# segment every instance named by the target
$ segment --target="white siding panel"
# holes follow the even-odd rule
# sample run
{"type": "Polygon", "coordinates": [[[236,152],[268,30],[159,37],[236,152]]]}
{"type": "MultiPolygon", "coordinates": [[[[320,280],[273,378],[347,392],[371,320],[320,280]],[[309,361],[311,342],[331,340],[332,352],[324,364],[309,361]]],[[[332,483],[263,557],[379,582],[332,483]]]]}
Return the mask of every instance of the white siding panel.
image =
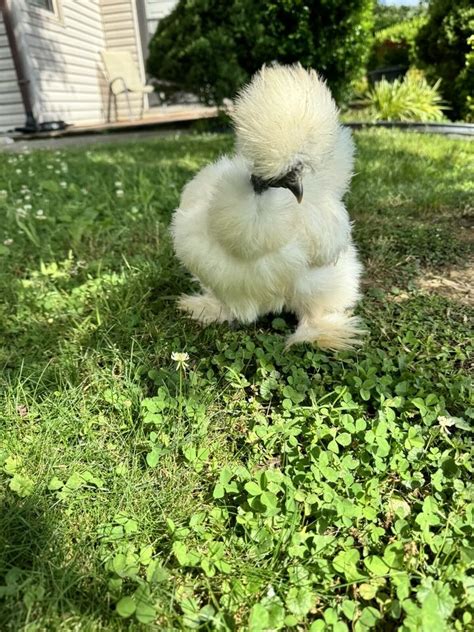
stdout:
{"type": "MultiPolygon", "coordinates": [[[[56,19],[47,17],[48,31],[52,37],[59,38],[62,42],[73,41],[78,44],[78,37],[81,37],[81,42],[85,44],[92,43],[99,44],[103,42],[102,28],[98,29],[98,24],[93,22],[75,21],[74,25],[74,29],[69,28],[65,29],[63,23],[56,19]]],[[[30,18],[31,30],[44,28],[44,17],[43,21],[34,13],[30,18]]]]}
{"type": "MultiPolygon", "coordinates": [[[[98,46],[94,46],[89,44],[68,39],[59,46],[52,46],[46,47],[44,42],[40,41],[36,37],[31,42],[29,49],[32,61],[35,62],[40,60],[46,61],[64,69],[71,63],[92,69],[100,58],[100,51],[103,50],[103,42],[98,46]],[[84,48],[79,48],[79,46],[84,46],[84,48]]],[[[48,66],[44,65],[41,67],[48,70],[48,66]]]]}
{"type": "Polygon", "coordinates": [[[121,12],[116,10],[115,7],[102,7],[102,15],[106,17],[107,23],[109,27],[114,24],[118,24],[119,29],[121,24],[123,24],[124,19],[130,19],[130,15],[129,12],[121,12]]]}
{"type": "Polygon", "coordinates": [[[11,122],[16,119],[18,115],[16,110],[15,112],[11,113],[0,114],[0,131],[7,132],[16,128],[14,127],[22,127],[25,123],[25,116],[18,118],[18,122],[19,123],[15,124],[11,122]]]}
{"type": "Polygon", "coordinates": [[[7,84],[16,83],[17,81],[17,76],[15,70],[11,68],[7,68],[1,71],[0,72],[0,83],[9,83],[7,84]]]}
{"type": "Polygon", "coordinates": [[[22,17],[26,34],[31,65],[34,73],[39,101],[39,121],[62,119],[71,124],[79,124],[83,121],[102,122],[105,118],[103,97],[104,79],[100,53],[105,47],[105,43],[100,6],[100,0],[60,0],[61,16],[56,16],[46,11],[29,6],[23,0],[22,17]]]}
{"type": "MultiPolygon", "coordinates": [[[[100,4],[100,0],[90,0],[86,5],[83,0],[60,0],[59,3],[63,14],[65,9],[67,14],[69,10],[68,5],[76,5],[78,12],[74,14],[75,20],[75,27],[77,31],[81,31],[93,34],[97,27],[97,4],[100,4]]],[[[46,18],[48,21],[50,30],[60,32],[65,23],[61,17],[48,16],[44,11],[35,11],[34,8],[29,10],[30,21],[33,26],[37,26],[41,28],[46,18]]]]}
{"type": "Polygon", "coordinates": [[[131,11],[131,6],[129,0],[101,0],[101,7],[113,7],[117,11],[121,10],[122,11],[131,11]]]}
{"type": "Polygon", "coordinates": [[[137,59],[137,54],[136,50],[135,42],[134,38],[128,37],[115,37],[115,35],[109,38],[107,42],[107,48],[111,50],[131,50],[134,59],[137,59]]]}
{"type": "Polygon", "coordinates": [[[16,74],[2,17],[0,15],[0,132],[4,132],[19,126],[23,126],[25,122],[25,116],[23,104],[20,91],[18,86],[16,74]]]}
{"type": "MultiPolygon", "coordinates": [[[[87,95],[87,101],[91,95],[95,95],[96,91],[95,86],[91,85],[92,82],[86,83],[84,78],[81,78],[85,83],[80,83],[74,79],[69,73],[66,77],[66,81],[71,84],[73,84],[69,93],[63,95],[64,100],[68,101],[71,97],[75,99],[82,98],[83,95],[87,95]]],[[[49,80],[43,76],[42,84],[44,89],[48,94],[53,93],[57,95],[63,92],[63,83],[56,80],[49,80]]]]}
{"type": "MultiPolygon", "coordinates": [[[[4,93],[4,95],[2,99],[2,105],[10,112],[14,111],[18,103],[18,99],[17,95],[9,91],[4,93]]],[[[23,105],[22,107],[21,114],[23,113],[23,105]]],[[[0,85],[0,89],[1,91],[1,87],[0,85]]]]}

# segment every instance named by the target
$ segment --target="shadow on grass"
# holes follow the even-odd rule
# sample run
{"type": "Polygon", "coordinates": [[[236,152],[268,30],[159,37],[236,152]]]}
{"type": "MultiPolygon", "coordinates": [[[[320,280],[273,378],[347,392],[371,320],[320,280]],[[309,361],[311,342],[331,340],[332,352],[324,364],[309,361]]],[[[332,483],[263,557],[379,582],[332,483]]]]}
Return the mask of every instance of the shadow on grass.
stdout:
{"type": "Polygon", "coordinates": [[[60,525],[56,522],[54,511],[43,502],[32,497],[21,499],[8,492],[0,507],[0,630],[20,630],[27,623],[35,620],[41,612],[48,610],[51,619],[63,623],[80,616],[85,617],[95,615],[94,604],[98,604],[96,611],[104,612],[103,604],[107,602],[106,585],[87,569],[81,567],[81,561],[72,557],[76,552],[66,549],[62,543],[60,525]]]}

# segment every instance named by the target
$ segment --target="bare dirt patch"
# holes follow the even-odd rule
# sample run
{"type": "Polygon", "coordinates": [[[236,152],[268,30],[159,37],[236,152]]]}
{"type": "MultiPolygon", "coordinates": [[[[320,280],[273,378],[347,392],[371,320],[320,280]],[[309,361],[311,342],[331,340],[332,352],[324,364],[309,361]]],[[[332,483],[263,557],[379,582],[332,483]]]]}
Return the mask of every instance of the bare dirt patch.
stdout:
{"type": "Polygon", "coordinates": [[[447,269],[443,274],[436,274],[427,272],[416,282],[421,289],[433,293],[438,294],[467,305],[474,306],[474,262],[464,268],[455,267],[447,269]]]}

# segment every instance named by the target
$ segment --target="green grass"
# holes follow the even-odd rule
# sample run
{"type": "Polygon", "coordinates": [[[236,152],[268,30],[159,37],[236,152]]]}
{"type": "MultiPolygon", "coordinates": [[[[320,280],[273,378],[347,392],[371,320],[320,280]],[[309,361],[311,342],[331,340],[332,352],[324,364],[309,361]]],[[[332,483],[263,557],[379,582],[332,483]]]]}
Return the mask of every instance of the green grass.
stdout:
{"type": "Polygon", "coordinates": [[[284,629],[338,632],[374,629],[433,632],[470,629],[474,599],[472,417],[469,399],[469,309],[457,295],[427,294],[418,283],[425,275],[464,267],[471,247],[466,237],[473,196],[472,162],[474,146],[468,142],[382,131],[359,133],[357,172],[348,201],[366,270],[364,299],[358,310],[371,333],[360,351],[331,354],[301,346],[284,353],[284,337],[293,322],[286,314],[231,331],[225,326],[202,329],[175,312],[175,298],[193,284],[173,256],[167,226],[183,185],[201,167],[232,147],[232,137],[207,135],[18,155],[0,154],[0,425],[0,630],[93,630],[132,629],[273,630],[284,629]],[[171,358],[172,352],[188,352],[190,366],[181,369],[171,358]]]}

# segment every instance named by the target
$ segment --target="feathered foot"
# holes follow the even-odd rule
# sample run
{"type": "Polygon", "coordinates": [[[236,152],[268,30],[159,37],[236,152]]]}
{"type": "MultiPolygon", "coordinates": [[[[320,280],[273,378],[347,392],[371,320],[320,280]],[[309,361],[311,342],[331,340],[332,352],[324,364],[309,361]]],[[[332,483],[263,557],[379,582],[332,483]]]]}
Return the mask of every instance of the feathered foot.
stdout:
{"type": "Polygon", "coordinates": [[[360,319],[354,316],[339,312],[321,314],[320,316],[310,318],[303,318],[300,322],[296,330],[287,340],[286,346],[287,348],[295,344],[307,342],[318,346],[322,349],[333,350],[333,351],[349,349],[362,344],[362,336],[366,333],[363,329],[360,319]]]}
{"type": "Polygon", "coordinates": [[[204,325],[215,323],[222,323],[233,319],[224,305],[210,293],[206,293],[201,295],[182,295],[178,301],[178,308],[182,311],[186,312],[190,317],[204,325]]]}

